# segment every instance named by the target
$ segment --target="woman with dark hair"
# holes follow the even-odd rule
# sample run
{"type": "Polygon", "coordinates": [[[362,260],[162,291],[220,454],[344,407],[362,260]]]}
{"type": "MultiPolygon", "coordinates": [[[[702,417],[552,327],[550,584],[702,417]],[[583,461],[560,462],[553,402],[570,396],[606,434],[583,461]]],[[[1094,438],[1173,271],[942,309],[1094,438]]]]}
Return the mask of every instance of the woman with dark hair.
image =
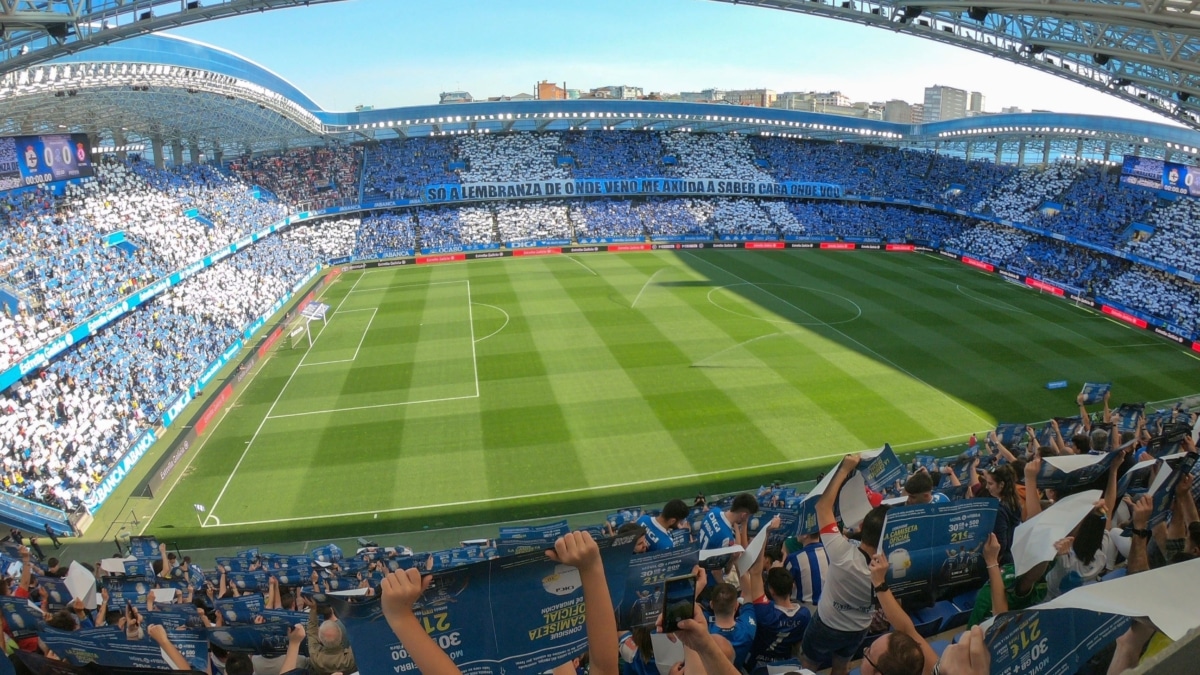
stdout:
{"type": "Polygon", "coordinates": [[[1081,521],[1069,536],[1055,543],[1057,555],[1054,565],[1047,575],[1048,600],[1079,586],[1097,581],[1107,571],[1109,558],[1103,548],[1106,538],[1107,517],[1104,512],[1105,508],[1102,503],[1081,521]]]}
{"type": "Polygon", "coordinates": [[[1001,546],[999,561],[1001,565],[1011,564],[1013,560],[1011,549],[1014,534],[1017,527],[1022,521],[1022,504],[1017,492],[1015,474],[1011,466],[1003,465],[993,468],[984,474],[984,484],[988,495],[1000,501],[993,531],[1001,546]]]}

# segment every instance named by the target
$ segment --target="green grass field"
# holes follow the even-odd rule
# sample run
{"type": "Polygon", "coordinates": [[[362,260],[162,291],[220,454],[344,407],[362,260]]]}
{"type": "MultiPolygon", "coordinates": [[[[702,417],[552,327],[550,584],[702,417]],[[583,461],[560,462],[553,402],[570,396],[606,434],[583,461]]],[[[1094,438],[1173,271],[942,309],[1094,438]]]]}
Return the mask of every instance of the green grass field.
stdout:
{"type": "Polygon", "coordinates": [[[891,443],[900,453],[955,443],[1000,421],[1033,421],[1074,412],[1074,396],[1083,381],[1114,381],[1114,402],[1162,400],[1197,393],[1197,359],[1175,345],[1086,310],[954,263],[919,254],[708,251],[508,259],[346,273],[323,294],[332,312],[311,348],[280,349],[263,366],[206,438],[144,531],[191,544],[294,541],[556,515],[753,486],[772,479],[799,480],[825,470],[842,454],[891,443]],[[1069,379],[1068,390],[1047,391],[1046,381],[1069,379]],[[207,506],[202,528],[192,504],[207,506]]]}

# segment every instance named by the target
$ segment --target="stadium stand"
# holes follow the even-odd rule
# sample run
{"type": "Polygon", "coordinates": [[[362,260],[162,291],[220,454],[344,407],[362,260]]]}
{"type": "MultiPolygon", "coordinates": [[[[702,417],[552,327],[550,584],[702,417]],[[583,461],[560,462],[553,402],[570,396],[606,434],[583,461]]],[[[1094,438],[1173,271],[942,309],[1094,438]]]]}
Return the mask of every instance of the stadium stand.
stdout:
{"type": "Polygon", "coordinates": [[[360,175],[362,164],[362,148],[358,146],[328,145],[330,146],[298,148],[279,155],[264,155],[239,158],[228,163],[228,169],[244,182],[266,188],[284,201],[311,209],[358,200],[360,175]]]}
{"type": "MultiPolygon", "coordinates": [[[[66,637],[101,648],[105,624],[140,628],[163,652],[154,656],[175,669],[201,666],[181,649],[197,630],[214,667],[272,672],[307,663],[310,673],[350,667],[366,672],[392,659],[389,643],[354,607],[381,601],[385,629],[404,645],[422,672],[456,672],[453,662],[468,657],[437,642],[440,633],[489,614],[488,594],[462,595],[431,638],[408,611],[423,589],[422,573],[449,581],[466,566],[488,567],[492,585],[508,583],[504,567],[489,567],[518,543],[550,569],[563,564],[579,568],[583,596],[589,598],[585,636],[563,660],[588,652],[593,665],[619,656],[631,673],[673,656],[656,649],[647,632],[663,606],[609,605],[605,585],[615,583],[602,561],[616,552],[594,542],[610,539],[634,550],[628,563],[691,567],[712,523],[745,523],[746,537],[764,536],[769,546],[746,552],[740,583],[695,588],[708,619],[680,625],[680,636],[691,649],[707,650],[709,672],[737,672],[734,663],[756,673],[802,661],[815,668],[854,662],[889,673],[937,673],[982,675],[989,665],[965,658],[972,643],[983,638],[980,620],[1012,610],[1040,611],[1045,600],[1069,608],[1077,590],[1137,573],[1145,584],[1160,583],[1161,574],[1200,555],[1200,518],[1190,476],[1167,488],[1173,504],[1161,507],[1122,478],[1142,453],[1152,452],[1152,431],[1139,429],[1128,449],[1103,440],[1099,450],[1076,458],[1084,464],[1110,463],[1105,474],[1075,481],[1059,479],[1047,490],[1047,457],[1076,453],[1075,446],[1053,432],[1046,447],[1034,435],[1002,443],[993,431],[987,449],[973,444],[961,457],[921,458],[902,466],[894,455],[850,456],[830,469],[834,474],[825,492],[806,493],[780,484],[708,500],[691,507],[676,499],[662,509],[629,509],[571,533],[565,521],[534,527],[547,538],[529,541],[527,529],[440,551],[416,552],[403,545],[381,547],[370,541],[352,553],[328,544],[300,554],[277,555],[255,547],[208,564],[174,552],[152,537],[132,537],[119,558],[83,565],[105,588],[96,611],[74,603],[60,584],[69,562],[45,555],[36,533],[12,531],[0,547],[4,560],[23,563],[8,581],[20,603],[3,607],[5,633],[17,640],[12,658],[24,661],[41,647],[54,652],[66,637]],[[946,563],[954,573],[918,557],[876,554],[874,542],[905,527],[904,513],[938,514],[943,507],[983,514],[1009,513],[1016,522],[965,531],[971,550],[961,547],[946,563]],[[883,470],[895,478],[894,505],[872,507],[870,487],[853,494],[837,489],[854,474],[871,475],[883,470]],[[844,511],[853,499],[867,508],[858,540],[847,540],[836,525],[833,503],[837,494],[844,511]],[[869,602],[856,618],[864,630],[831,633],[830,619],[856,593],[869,602]],[[796,601],[794,574],[819,588],[806,604],[796,601]],[[333,601],[335,615],[328,614],[326,594],[356,589],[367,596],[333,601]],[[820,534],[807,530],[797,515],[814,503],[820,534]],[[904,587],[914,574],[939,579],[915,595],[904,587]],[[231,631],[250,626],[263,639],[230,641],[231,631]],[[1165,508],[1174,515],[1152,526],[1151,515],[1165,508]],[[801,559],[817,568],[800,573],[801,559]],[[776,561],[790,551],[788,567],[776,561]],[[888,575],[900,563],[906,574],[888,575]],[[1010,545],[1018,562],[1004,556],[1010,545]]],[[[1157,629],[1177,631],[1178,623],[1157,614],[1132,625],[1112,618],[1121,640],[1088,646],[1089,672],[1120,672],[1136,663],[1157,629]]],[[[226,268],[191,286],[178,305],[187,313],[192,297],[208,303],[215,285],[232,284],[246,270],[266,270],[289,252],[282,250],[226,268]]],[[[87,389],[52,372],[26,393],[34,399],[87,389]]],[[[543,593],[540,584],[516,597],[535,606],[562,602],[563,594],[543,593]]],[[[1081,412],[1088,423],[1112,422],[1114,413],[1107,403],[1089,410],[1080,395],[1081,412]]],[[[1146,412],[1195,424],[1198,415],[1178,409],[1146,412]]],[[[205,320],[240,321],[241,307],[229,307],[205,320]]],[[[1047,643],[1048,654],[1060,655],[1077,646],[1072,640],[1047,643]]],[[[500,630],[494,636],[501,649],[514,649],[515,639],[500,630]]],[[[1190,435],[1182,440],[1183,453],[1197,453],[1190,435]]],[[[83,471],[64,459],[67,473],[83,471]]]]}
{"type": "MultiPolygon", "coordinates": [[[[1199,211],[1189,199],[1168,204],[1124,188],[1103,168],[1059,163],[1028,170],[882,148],[727,135],[573,132],[403,140],[365,148],[309,148],[231,162],[234,178],[206,166],[162,171],[136,160],[102,165],[95,181],[70,188],[62,198],[40,190],[4,198],[4,281],[32,300],[30,308],[0,316],[1,365],[10,365],[95,310],[303,207],[357,198],[360,153],[365,198],[413,198],[422,185],[442,182],[657,176],[839,183],[853,196],[925,200],[1031,225],[1190,271],[1200,269],[1190,244],[1199,211]],[[1132,222],[1148,222],[1156,231],[1144,241],[1121,241],[1132,222]],[[104,246],[102,237],[122,231],[129,247],[104,246]],[[248,183],[263,185],[281,198],[256,196],[248,183]],[[1060,213],[1041,212],[1048,201],[1063,205],[1060,213]]],[[[688,235],[845,238],[929,242],[1078,288],[1200,332],[1200,289],[1175,275],[1008,225],[905,206],[853,201],[691,197],[497,202],[372,212],[296,225],[225,258],[107,326],[0,396],[0,481],[10,494],[68,510],[75,509],[124,451],[212,361],[319,263],[338,258],[403,256],[409,251],[537,240],[688,235]]],[[[1102,489],[1105,520],[1091,510],[1076,521],[1075,535],[1029,554],[1041,560],[1020,575],[1007,563],[1023,552],[1013,534],[1094,484],[1039,489],[1044,457],[1075,453],[1069,438],[999,444],[904,470],[900,481],[921,474],[946,501],[996,497],[1007,524],[970,534],[977,548],[942,554],[959,583],[899,602],[886,590],[874,592],[880,607],[840,630],[847,656],[889,674],[940,658],[942,674],[988,672],[960,665],[963,649],[982,635],[965,631],[956,646],[929,640],[1008,609],[1037,608],[1042,599],[1070,598],[1074,588],[1105,582],[1106,574],[1147,574],[1200,553],[1192,478],[1173,493],[1175,513],[1147,540],[1121,529],[1149,530],[1149,499],[1119,508],[1119,480],[1151,447],[1152,432],[1138,428],[1132,453],[1098,443],[1094,461],[1112,461],[1102,489]]],[[[153,540],[138,540],[99,610],[22,607],[36,630],[15,632],[14,609],[4,609],[5,626],[23,652],[35,652],[39,636],[52,651],[57,628],[89,630],[106,622],[138,620],[120,615],[126,593],[147,609],[140,623],[163,621],[164,606],[195,604],[194,627],[261,625],[274,641],[234,651],[212,641],[211,662],[228,672],[286,672],[306,642],[311,672],[330,672],[389,655],[385,644],[364,643],[352,610],[340,609],[339,621],[319,621],[314,593],[362,587],[385,599],[390,629],[409,647],[427,633],[407,623],[420,588],[414,565],[435,573],[507,555],[502,535],[483,543],[431,552],[366,547],[350,556],[328,546],[289,559],[300,575],[282,567],[281,557],[256,550],[203,567],[169,555],[153,540]],[[184,591],[152,610],[144,589],[155,585],[184,591]],[[224,613],[238,598],[253,609],[224,613]]],[[[825,654],[799,645],[833,639],[807,630],[839,630],[815,595],[799,595],[789,568],[770,566],[765,553],[755,555],[741,586],[711,588],[712,632],[727,640],[733,658],[747,664],[775,664],[802,653],[809,665],[826,668],[825,654]],[[746,638],[749,615],[765,640],[746,638]]],[[[853,579],[830,574],[824,584],[879,585],[879,571],[897,563],[878,556],[868,566],[842,535],[747,517],[747,530],[785,528],[787,554],[825,545],[833,559],[862,562],[853,579]]],[[[589,543],[642,520],[618,514],[577,534],[556,533],[539,544],[579,570],[586,595],[602,553],[589,543]]],[[[711,499],[681,522],[696,522],[722,512],[799,514],[809,496],[792,487],[771,486],[750,494],[711,499]]],[[[15,531],[0,555],[25,564],[10,581],[17,597],[49,598],[60,561],[42,563],[37,541],[15,531]]],[[[1153,633],[1134,626],[1099,660],[1098,671],[1134,663],[1153,633]]],[[[587,619],[593,661],[617,658],[619,639],[591,614],[587,619]]],[[[627,672],[653,672],[653,644],[636,631],[628,635],[627,672]]],[[[176,669],[190,668],[171,641],[182,635],[145,628],[176,669]]],[[[685,627],[686,640],[712,658],[724,646],[697,626],[685,627]]],[[[677,544],[693,543],[700,531],[683,526],[677,544]]],[[[1113,423],[1107,403],[1088,422],[1113,423]]],[[[913,495],[882,485],[888,496],[913,503],[913,495]]]]}
{"type": "Polygon", "coordinates": [[[421,187],[427,185],[458,182],[458,175],[449,169],[450,163],[458,157],[454,138],[408,138],[402,141],[387,141],[367,147],[364,153],[364,201],[386,199],[411,199],[419,196],[421,187]]]}

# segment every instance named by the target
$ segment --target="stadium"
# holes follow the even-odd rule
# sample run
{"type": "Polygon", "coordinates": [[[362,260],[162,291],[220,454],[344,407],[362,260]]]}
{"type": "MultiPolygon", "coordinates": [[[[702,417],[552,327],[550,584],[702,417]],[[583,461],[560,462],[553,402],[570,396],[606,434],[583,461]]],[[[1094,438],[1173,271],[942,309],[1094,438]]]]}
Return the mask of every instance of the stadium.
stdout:
{"type": "Polygon", "coordinates": [[[666,674],[677,661],[707,672],[1069,673],[1194,671],[1200,521],[1194,422],[1200,407],[1200,85],[1194,8],[1185,3],[1009,3],[992,7],[785,0],[735,3],[766,16],[789,12],[857,23],[987,54],[1091,88],[1159,115],[1161,122],[1075,113],[1021,112],[912,123],[768,107],[645,99],[507,100],[331,112],[264,64],[164,30],[323,1],[0,2],[0,182],[4,203],[0,270],[3,473],[0,611],[15,671],[145,669],[241,673],[534,672],[573,668],[615,675],[619,627],[622,671],[666,674]],[[656,630],[674,598],[668,577],[687,577],[686,608],[702,607],[712,630],[680,628],[682,644],[656,630]]]}

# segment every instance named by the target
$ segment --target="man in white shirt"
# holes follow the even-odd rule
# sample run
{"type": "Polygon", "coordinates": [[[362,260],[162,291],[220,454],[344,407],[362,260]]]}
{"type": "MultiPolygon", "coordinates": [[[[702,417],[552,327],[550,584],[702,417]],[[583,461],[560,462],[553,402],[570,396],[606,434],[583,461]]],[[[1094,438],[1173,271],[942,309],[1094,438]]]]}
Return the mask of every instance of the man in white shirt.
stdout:
{"type": "Polygon", "coordinates": [[[846,455],[817,502],[816,511],[821,540],[829,559],[828,575],[824,581],[817,612],[807,628],[802,643],[801,661],[805,667],[813,671],[820,670],[826,662],[832,664],[831,675],[847,675],[850,664],[872,620],[874,592],[869,566],[871,557],[876,553],[888,506],[880,506],[871,510],[862,522],[860,543],[851,542],[841,534],[834,512],[834,506],[843,485],[857,468],[860,461],[859,454],[846,455]]]}

